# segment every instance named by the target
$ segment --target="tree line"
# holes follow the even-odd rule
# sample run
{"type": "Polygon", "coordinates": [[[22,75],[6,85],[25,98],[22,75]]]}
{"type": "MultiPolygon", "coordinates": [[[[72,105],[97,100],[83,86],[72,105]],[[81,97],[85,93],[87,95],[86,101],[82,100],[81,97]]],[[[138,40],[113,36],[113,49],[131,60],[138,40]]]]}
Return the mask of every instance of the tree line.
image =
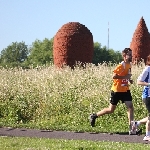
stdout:
{"type": "MultiPolygon", "coordinates": [[[[34,67],[41,65],[45,65],[51,63],[53,63],[53,38],[51,39],[45,38],[43,41],[37,40],[34,41],[31,46],[25,44],[25,42],[13,42],[1,51],[0,58],[0,66],[5,67],[19,67],[28,68],[32,65],[34,67]]],[[[108,62],[117,63],[121,61],[122,60],[121,53],[120,51],[116,51],[112,49],[107,49],[106,45],[102,47],[100,43],[96,42],[94,44],[94,52],[93,59],[92,63],[96,65],[97,65],[104,62],[108,62]]]]}

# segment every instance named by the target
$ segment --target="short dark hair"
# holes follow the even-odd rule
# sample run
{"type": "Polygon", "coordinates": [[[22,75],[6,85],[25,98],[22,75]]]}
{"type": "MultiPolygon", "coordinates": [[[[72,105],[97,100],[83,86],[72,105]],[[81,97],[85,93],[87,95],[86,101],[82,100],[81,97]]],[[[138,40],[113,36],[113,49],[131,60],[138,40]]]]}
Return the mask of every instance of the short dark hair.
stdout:
{"type": "Polygon", "coordinates": [[[130,51],[133,51],[129,48],[126,48],[121,52],[126,54],[130,51]]]}
{"type": "Polygon", "coordinates": [[[147,57],[146,61],[146,65],[150,66],[150,53],[147,57]]]}

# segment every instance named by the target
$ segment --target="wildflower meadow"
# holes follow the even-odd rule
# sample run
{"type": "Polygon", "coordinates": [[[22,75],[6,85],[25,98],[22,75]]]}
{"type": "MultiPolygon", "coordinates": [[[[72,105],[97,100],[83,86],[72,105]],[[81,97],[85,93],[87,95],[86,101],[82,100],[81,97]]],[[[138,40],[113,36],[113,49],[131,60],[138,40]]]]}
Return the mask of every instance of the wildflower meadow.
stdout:
{"type": "MultiPolygon", "coordinates": [[[[96,66],[92,64],[87,64],[85,68],[78,65],[73,70],[68,67],[61,68],[57,68],[53,65],[45,66],[40,66],[36,68],[27,69],[27,70],[20,68],[7,69],[1,68],[0,71],[1,76],[0,77],[0,126],[22,127],[55,130],[83,131],[98,132],[109,132],[128,131],[128,122],[126,110],[126,107],[120,103],[114,113],[109,115],[106,115],[97,120],[95,128],[92,128],[89,123],[88,116],[89,118],[90,113],[96,112],[109,105],[110,92],[112,84],[112,78],[113,70],[116,64],[108,63],[104,63],[96,66]]],[[[133,97],[133,102],[135,109],[135,120],[140,119],[146,116],[147,112],[141,98],[142,86],[137,86],[136,82],[137,78],[144,68],[144,64],[140,64],[142,65],[132,67],[132,78],[134,81],[133,85],[130,85],[131,92],[133,97]]]]}

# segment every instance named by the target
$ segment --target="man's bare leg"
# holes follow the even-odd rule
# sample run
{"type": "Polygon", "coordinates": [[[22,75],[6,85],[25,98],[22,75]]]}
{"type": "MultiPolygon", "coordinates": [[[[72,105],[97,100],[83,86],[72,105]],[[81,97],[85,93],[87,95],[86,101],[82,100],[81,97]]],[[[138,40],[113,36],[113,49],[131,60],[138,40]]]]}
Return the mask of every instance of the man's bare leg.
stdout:
{"type": "Polygon", "coordinates": [[[133,131],[131,122],[133,121],[134,117],[134,109],[132,101],[125,101],[125,104],[127,108],[128,124],[129,124],[129,135],[136,134],[136,130],[134,130],[133,131]]]}
{"type": "Polygon", "coordinates": [[[132,101],[125,101],[125,104],[127,108],[127,113],[128,117],[129,125],[131,125],[131,121],[135,120],[134,119],[134,109],[132,101]]]}
{"type": "Polygon", "coordinates": [[[106,114],[110,114],[114,112],[116,108],[116,105],[114,105],[110,104],[109,107],[105,108],[98,112],[97,113],[98,118],[100,116],[102,116],[106,114]]]}
{"type": "Polygon", "coordinates": [[[113,113],[116,108],[116,105],[114,105],[110,104],[108,108],[105,108],[95,114],[91,114],[89,117],[91,126],[94,127],[95,126],[95,122],[96,118],[99,118],[97,117],[102,116],[106,114],[110,114],[113,113]]]}
{"type": "Polygon", "coordinates": [[[150,120],[147,120],[146,125],[146,135],[150,136],[150,120]],[[149,131],[149,135],[148,133],[149,131]]]}
{"type": "Polygon", "coordinates": [[[147,119],[146,126],[146,135],[143,140],[148,141],[150,141],[150,114],[148,118],[147,116],[148,121],[147,119]]]}
{"type": "Polygon", "coordinates": [[[148,117],[146,117],[138,121],[140,123],[138,125],[142,124],[146,124],[148,120],[148,117]]]}

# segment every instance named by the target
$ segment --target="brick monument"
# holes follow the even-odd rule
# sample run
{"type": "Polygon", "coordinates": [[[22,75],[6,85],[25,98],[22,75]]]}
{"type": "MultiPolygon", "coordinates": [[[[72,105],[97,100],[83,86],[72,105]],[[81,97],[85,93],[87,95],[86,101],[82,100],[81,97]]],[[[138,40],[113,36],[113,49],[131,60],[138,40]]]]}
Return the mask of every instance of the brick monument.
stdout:
{"type": "Polygon", "coordinates": [[[66,65],[71,67],[72,69],[79,61],[81,64],[88,63],[92,63],[94,48],[93,36],[89,29],[84,25],[83,25],[78,22],[70,22],[65,24],[58,30],[58,31],[54,37],[53,48],[53,53],[54,65],[58,67],[63,67],[63,65],[66,65]]]}
{"type": "Polygon", "coordinates": [[[133,64],[137,64],[138,62],[142,61],[143,58],[144,61],[144,63],[148,54],[149,56],[150,52],[150,32],[149,34],[148,29],[147,27],[144,19],[143,18],[142,16],[141,18],[133,35],[133,36],[132,40],[130,44],[130,48],[132,49],[132,53],[133,57],[132,60],[133,64]]]}

